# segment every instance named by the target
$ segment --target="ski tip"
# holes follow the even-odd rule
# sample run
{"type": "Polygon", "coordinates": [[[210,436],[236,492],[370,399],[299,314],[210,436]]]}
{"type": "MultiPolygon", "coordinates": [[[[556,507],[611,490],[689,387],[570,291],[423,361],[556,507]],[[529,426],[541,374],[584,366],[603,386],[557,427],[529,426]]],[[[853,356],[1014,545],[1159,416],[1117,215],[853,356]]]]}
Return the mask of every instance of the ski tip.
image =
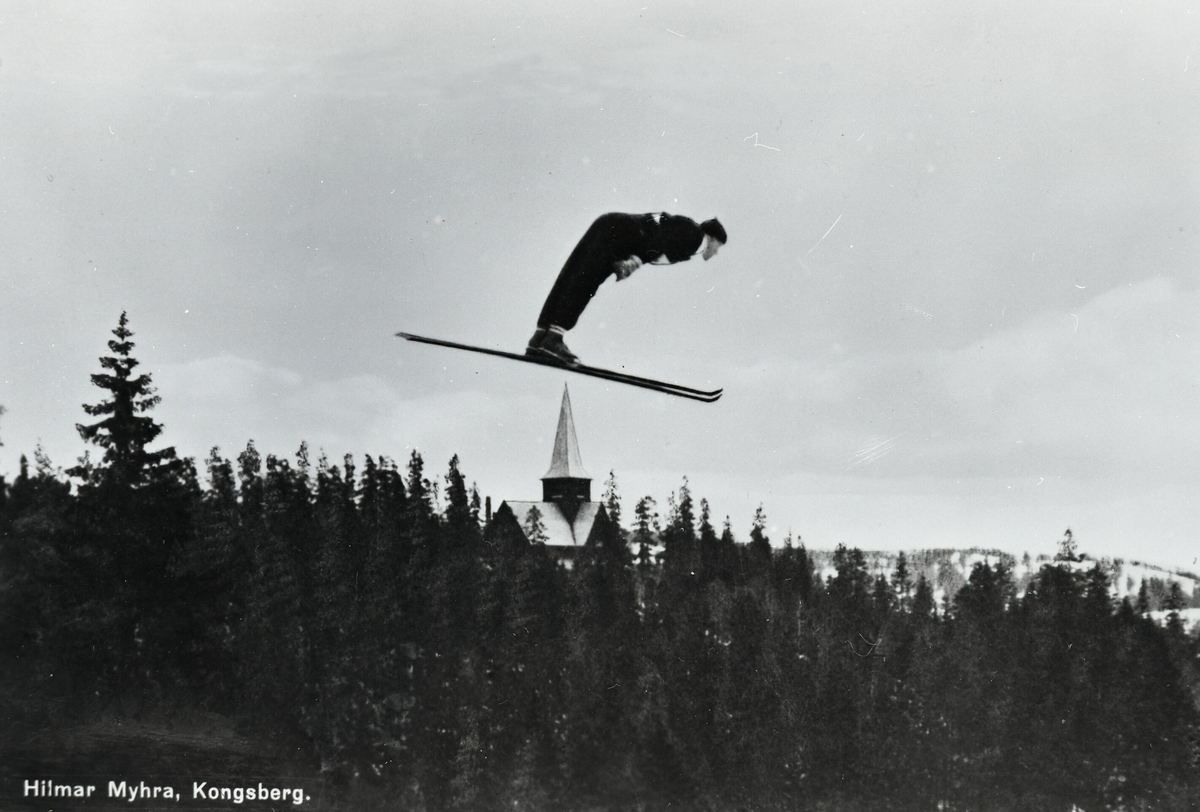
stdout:
{"type": "Polygon", "coordinates": [[[720,399],[724,393],[722,389],[710,391],[690,391],[686,390],[681,392],[676,388],[671,390],[664,390],[671,394],[679,394],[686,397],[704,402],[714,402],[720,399]]]}

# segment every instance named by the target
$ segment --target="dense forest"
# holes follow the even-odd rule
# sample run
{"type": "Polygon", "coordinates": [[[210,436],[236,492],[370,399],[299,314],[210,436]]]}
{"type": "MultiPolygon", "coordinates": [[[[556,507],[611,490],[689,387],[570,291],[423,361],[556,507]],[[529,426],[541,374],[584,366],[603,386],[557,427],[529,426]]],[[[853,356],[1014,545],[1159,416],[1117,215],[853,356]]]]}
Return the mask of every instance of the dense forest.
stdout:
{"type": "Polygon", "coordinates": [[[123,314],[94,382],[104,393],[78,431],[96,452],[63,473],[40,453],[0,490],[0,717],[8,722],[0,761],[39,758],[22,744],[36,732],[115,714],[216,713],[291,769],[325,777],[328,808],[430,810],[804,809],[835,810],[1195,809],[1200,793],[1200,648],[1176,617],[1157,626],[1136,603],[1114,601],[1103,570],[1047,564],[1018,595],[1008,566],[979,564],[959,591],[941,604],[901,558],[890,576],[871,575],[861,551],[838,548],[834,576],[821,579],[803,545],[769,540],[761,510],[742,541],[682,484],[659,513],[649,496],[625,512],[613,477],[604,495],[609,519],[570,563],[528,539],[501,512],[490,522],[455,457],[444,474],[428,474],[421,456],[313,459],[303,445],[291,459],[261,454],[252,443],[230,460],[215,447],[202,465],[151,446],[163,431],[150,414],[158,401],[147,375],[135,375],[132,335],[123,314]]]}

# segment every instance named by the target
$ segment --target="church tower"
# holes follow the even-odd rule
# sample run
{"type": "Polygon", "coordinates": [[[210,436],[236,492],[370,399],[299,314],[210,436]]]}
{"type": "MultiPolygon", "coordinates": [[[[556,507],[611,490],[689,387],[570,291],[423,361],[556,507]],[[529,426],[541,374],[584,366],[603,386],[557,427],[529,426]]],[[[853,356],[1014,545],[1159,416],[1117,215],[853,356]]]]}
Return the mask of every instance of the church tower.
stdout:
{"type": "Polygon", "coordinates": [[[580,505],[591,501],[591,478],[583,468],[572,413],[568,390],[565,384],[550,468],[542,478],[543,488],[543,502],[556,503],[568,521],[573,521],[580,505]]]}
{"type": "Polygon", "coordinates": [[[510,523],[531,542],[536,540],[569,562],[573,549],[586,545],[609,521],[603,504],[591,500],[591,478],[582,465],[568,390],[565,384],[549,470],[542,478],[542,501],[504,500],[496,514],[496,522],[510,523]]]}

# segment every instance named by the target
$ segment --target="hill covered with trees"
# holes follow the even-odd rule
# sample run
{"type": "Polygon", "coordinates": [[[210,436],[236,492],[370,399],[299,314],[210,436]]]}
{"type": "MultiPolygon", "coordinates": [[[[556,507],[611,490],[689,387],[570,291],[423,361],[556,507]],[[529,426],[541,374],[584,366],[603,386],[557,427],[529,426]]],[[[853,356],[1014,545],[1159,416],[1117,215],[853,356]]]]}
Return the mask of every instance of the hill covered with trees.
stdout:
{"type": "Polygon", "coordinates": [[[291,459],[261,454],[252,442],[232,460],[214,448],[202,465],[148,447],[162,432],[149,414],[157,402],[148,376],[134,376],[131,335],[123,316],[94,383],[106,393],[79,434],[104,453],[61,473],[41,454],[0,490],[0,718],[0,760],[7,778],[70,769],[210,770],[254,778],[271,774],[322,776],[330,788],[326,808],[431,810],[802,809],[838,810],[1191,809],[1200,792],[1200,647],[1177,619],[1157,625],[1132,600],[1114,598],[1108,572],[1050,560],[1018,584],[1006,561],[979,561],[952,595],[938,602],[933,585],[902,556],[888,573],[873,571],[862,551],[838,547],[826,562],[800,545],[772,545],[760,510],[743,541],[683,484],[659,518],[644,497],[625,528],[614,482],[605,496],[617,518],[567,566],[547,548],[486,518],[455,457],[441,476],[429,475],[421,456],[314,459],[303,445],[291,459]],[[161,734],[99,751],[73,734],[116,718],[161,734]],[[204,717],[222,732],[188,748],[169,736],[173,723],[204,717]]]}

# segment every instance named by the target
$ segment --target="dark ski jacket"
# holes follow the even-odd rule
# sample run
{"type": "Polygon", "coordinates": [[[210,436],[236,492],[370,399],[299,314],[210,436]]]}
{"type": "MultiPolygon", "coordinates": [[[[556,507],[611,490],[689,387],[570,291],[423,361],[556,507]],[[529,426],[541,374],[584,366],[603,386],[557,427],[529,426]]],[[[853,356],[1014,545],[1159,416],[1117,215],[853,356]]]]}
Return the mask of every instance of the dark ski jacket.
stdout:
{"type": "Polygon", "coordinates": [[[726,234],[719,222],[713,219],[700,224],[688,217],[664,213],[632,214],[612,212],[602,215],[594,221],[567,259],[546,301],[538,321],[540,328],[553,324],[568,330],[572,328],[601,283],[609,276],[617,272],[617,265],[635,256],[644,264],[671,264],[688,260],[700,250],[706,234],[726,243],[726,234]]]}

